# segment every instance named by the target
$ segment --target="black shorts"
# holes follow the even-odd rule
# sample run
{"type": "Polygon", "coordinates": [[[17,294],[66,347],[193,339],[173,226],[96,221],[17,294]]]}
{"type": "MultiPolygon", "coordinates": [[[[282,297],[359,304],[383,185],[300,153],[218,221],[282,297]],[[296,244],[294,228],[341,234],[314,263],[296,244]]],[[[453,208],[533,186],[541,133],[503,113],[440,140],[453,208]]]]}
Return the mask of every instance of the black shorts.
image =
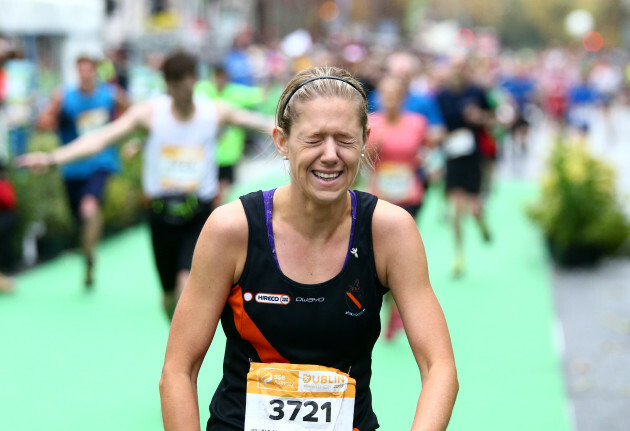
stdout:
{"type": "Polygon", "coordinates": [[[235,180],[234,165],[229,165],[227,166],[219,166],[218,175],[219,181],[227,181],[230,183],[234,183],[235,180]]]}
{"type": "Polygon", "coordinates": [[[481,164],[482,160],[481,156],[477,154],[446,160],[446,176],[445,180],[447,193],[454,190],[462,190],[470,194],[477,195],[481,192],[482,168],[481,164]]]}
{"type": "Polygon", "coordinates": [[[86,179],[77,180],[75,179],[66,179],[65,184],[68,196],[71,212],[76,219],[80,219],[79,209],[81,201],[86,195],[94,196],[98,201],[102,203],[104,191],[107,179],[111,173],[109,171],[99,170],[93,173],[86,179]]]}
{"type": "Polygon", "coordinates": [[[155,211],[155,204],[150,212],[150,225],[155,265],[158,271],[163,292],[173,292],[176,286],[177,273],[182,270],[191,270],[193,252],[198,238],[205,223],[213,208],[210,202],[199,201],[197,206],[187,218],[179,220],[165,214],[155,211]]]}

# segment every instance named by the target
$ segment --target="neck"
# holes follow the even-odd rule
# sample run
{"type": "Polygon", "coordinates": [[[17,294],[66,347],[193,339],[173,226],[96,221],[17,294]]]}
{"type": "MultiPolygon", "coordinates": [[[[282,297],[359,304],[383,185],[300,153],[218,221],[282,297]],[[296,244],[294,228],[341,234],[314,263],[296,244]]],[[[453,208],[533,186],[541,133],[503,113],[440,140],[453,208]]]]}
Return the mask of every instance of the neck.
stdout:
{"type": "Polygon", "coordinates": [[[284,221],[292,226],[297,231],[310,238],[325,239],[333,235],[346,218],[351,213],[351,199],[349,193],[345,193],[337,202],[324,204],[319,204],[308,199],[297,186],[291,184],[280,188],[276,191],[277,199],[274,199],[274,217],[278,214],[284,221]]]}
{"type": "Polygon", "coordinates": [[[466,85],[466,83],[462,82],[455,82],[451,84],[450,88],[454,93],[458,93],[463,91],[466,85]]]}
{"type": "Polygon", "coordinates": [[[172,112],[176,119],[181,121],[185,121],[191,119],[195,111],[195,107],[192,100],[178,103],[173,99],[172,106],[172,112]]]}
{"type": "Polygon", "coordinates": [[[400,117],[400,111],[391,109],[392,110],[387,110],[385,113],[385,117],[388,123],[393,124],[391,123],[396,123],[400,117]]]}
{"type": "Polygon", "coordinates": [[[84,93],[90,93],[94,90],[95,86],[95,83],[93,82],[81,82],[79,86],[80,90],[84,93]]]}

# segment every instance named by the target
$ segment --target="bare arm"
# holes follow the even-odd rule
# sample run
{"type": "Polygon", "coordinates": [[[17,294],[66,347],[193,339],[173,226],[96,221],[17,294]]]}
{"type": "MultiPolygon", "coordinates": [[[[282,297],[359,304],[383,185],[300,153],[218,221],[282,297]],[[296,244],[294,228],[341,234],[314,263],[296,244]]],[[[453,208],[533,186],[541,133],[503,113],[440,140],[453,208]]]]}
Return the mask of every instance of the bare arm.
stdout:
{"type": "Polygon", "coordinates": [[[162,412],[165,431],[188,431],[199,430],[199,413],[197,393],[197,378],[202,362],[215,334],[219,319],[226,303],[232,285],[236,283],[242,271],[246,255],[248,230],[246,218],[240,201],[236,201],[218,208],[212,213],[203,229],[196,246],[190,278],[179,301],[171,326],[160,384],[162,412]]]}
{"type": "Polygon", "coordinates": [[[66,163],[98,153],[138,128],[143,127],[149,129],[150,125],[152,109],[150,105],[144,104],[130,108],[118,119],[95,131],[82,136],[67,144],[56,149],[51,153],[35,153],[27,154],[16,159],[16,166],[31,168],[35,170],[41,170],[53,165],[66,163]]]}
{"type": "Polygon", "coordinates": [[[122,88],[118,87],[117,86],[115,97],[115,101],[116,107],[122,111],[123,111],[127,110],[130,106],[131,104],[128,97],[126,93],[122,88]]]}
{"type": "Polygon", "coordinates": [[[269,116],[246,110],[232,107],[224,104],[216,103],[216,107],[220,125],[232,125],[258,131],[266,134],[271,135],[275,126],[274,119],[269,116]]]}
{"type": "Polygon", "coordinates": [[[446,128],[442,125],[429,125],[426,143],[429,148],[437,148],[446,135],[446,128]]]}
{"type": "Polygon", "coordinates": [[[382,283],[390,288],[400,312],[408,338],[422,378],[422,389],[418,402],[411,431],[446,430],[459,388],[451,342],[444,315],[430,284],[425,250],[415,222],[405,211],[383,201],[379,201],[374,214],[373,227],[375,257],[377,265],[377,270],[382,283]]]}
{"type": "Polygon", "coordinates": [[[53,94],[49,103],[46,107],[40,114],[37,120],[37,127],[41,130],[50,131],[55,131],[58,127],[58,118],[60,113],[62,100],[62,94],[60,90],[56,90],[53,94]]]}
{"type": "Polygon", "coordinates": [[[476,105],[467,105],[464,110],[464,118],[469,124],[479,126],[486,127],[490,127],[494,125],[496,120],[494,113],[490,108],[483,108],[476,105]]]}

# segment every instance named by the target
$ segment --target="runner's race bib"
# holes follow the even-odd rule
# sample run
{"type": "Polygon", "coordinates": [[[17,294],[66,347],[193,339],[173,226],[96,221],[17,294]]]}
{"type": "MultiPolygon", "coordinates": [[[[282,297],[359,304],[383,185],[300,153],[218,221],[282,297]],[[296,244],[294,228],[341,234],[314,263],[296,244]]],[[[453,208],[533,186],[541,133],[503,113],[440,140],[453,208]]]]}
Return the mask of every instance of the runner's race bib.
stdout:
{"type": "Polygon", "coordinates": [[[473,133],[471,130],[463,128],[450,132],[444,141],[443,148],[448,158],[457,158],[473,154],[475,150],[475,138],[473,133]]]}
{"type": "Polygon", "coordinates": [[[250,370],[247,376],[247,386],[245,424],[244,431],[303,431],[310,430],[333,431],[353,431],[353,424],[356,381],[347,374],[333,368],[313,365],[274,363],[251,363],[250,370]]]}
{"type": "Polygon", "coordinates": [[[384,162],[378,165],[375,173],[376,177],[376,194],[381,198],[395,204],[404,202],[412,196],[416,182],[416,175],[413,169],[407,164],[392,162],[384,162]]]}
{"type": "Polygon", "coordinates": [[[161,149],[158,168],[159,168],[161,188],[168,192],[195,192],[199,187],[204,175],[205,152],[203,147],[195,146],[189,146],[167,145],[161,149]]]}
{"type": "Polygon", "coordinates": [[[76,125],[77,131],[80,136],[100,128],[108,123],[110,119],[110,112],[104,108],[98,108],[94,109],[88,110],[79,114],[76,121],[76,125]]]}

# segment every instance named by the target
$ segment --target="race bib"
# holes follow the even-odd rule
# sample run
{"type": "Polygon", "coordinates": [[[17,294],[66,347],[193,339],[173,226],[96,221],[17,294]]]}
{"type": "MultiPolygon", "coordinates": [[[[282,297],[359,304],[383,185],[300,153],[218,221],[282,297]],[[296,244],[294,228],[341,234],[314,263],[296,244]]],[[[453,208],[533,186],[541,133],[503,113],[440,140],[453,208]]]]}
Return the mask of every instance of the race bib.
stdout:
{"type": "Polygon", "coordinates": [[[414,170],[407,164],[392,162],[382,162],[377,168],[375,173],[376,177],[376,193],[379,197],[392,203],[398,203],[403,202],[411,197],[416,183],[416,176],[414,170]]]}
{"type": "Polygon", "coordinates": [[[467,129],[457,129],[457,130],[450,132],[445,139],[443,146],[445,152],[448,158],[457,158],[473,154],[475,150],[475,137],[471,130],[467,129]]]}
{"type": "Polygon", "coordinates": [[[205,152],[203,147],[195,146],[188,146],[166,145],[161,149],[159,161],[160,182],[161,186],[165,191],[176,192],[193,192],[198,189],[204,175],[205,152]]]}
{"type": "Polygon", "coordinates": [[[80,136],[92,131],[96,130],[107,124],[110,118],[110,114],[108,110],[103,108],[98,108],[82,112],[77,118],[76,123],[77,131],[80,136]]]}
{"type": "Polygon", "coordinates": [[[245,424],[244,431],[303,431],[310,430],[333,431],[353,431],[353,424],[356,381],[347,374],[333,368],[313,365],[273,363],[251,363],[250,370],[247,376],[247,386],[245,424]]]}

